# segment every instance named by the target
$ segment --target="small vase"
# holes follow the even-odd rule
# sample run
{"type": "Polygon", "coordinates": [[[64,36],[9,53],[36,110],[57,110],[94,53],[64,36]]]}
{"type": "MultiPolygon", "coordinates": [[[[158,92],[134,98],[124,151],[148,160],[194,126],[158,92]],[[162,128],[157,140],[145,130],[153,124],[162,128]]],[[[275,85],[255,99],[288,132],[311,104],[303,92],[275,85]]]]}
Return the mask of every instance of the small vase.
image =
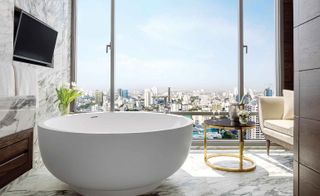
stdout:
{"type": "Polygon", "coordinates": [[[65,115],[69,114],[69,105],[65,106],[67,105],[59,105],[59,110],[61,114],[61,115],[65,115]]]}
{"type": "Polygon", "coordinates": [[[239,122],[239,118],[238,113],[242,108],[243,110],[243,104],[236,103],[232,103],[229,107],[229,118],[230,120],[235,122],[239,122]]]}
{"type": "Polygon", "coordinates": [[[247,124],[248,122],[248,118],[243,118],[239,117],[239,122],[242,124],[247,124]]]}

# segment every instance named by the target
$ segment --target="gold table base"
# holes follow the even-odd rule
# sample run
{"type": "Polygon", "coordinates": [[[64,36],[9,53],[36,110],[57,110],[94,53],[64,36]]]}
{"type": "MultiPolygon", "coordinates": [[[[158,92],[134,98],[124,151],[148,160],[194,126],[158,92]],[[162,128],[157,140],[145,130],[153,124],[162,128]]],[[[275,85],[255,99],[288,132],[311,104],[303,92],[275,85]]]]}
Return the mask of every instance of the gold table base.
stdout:
{"type": "Polygon", "coordinates": [[[214,169],[231,172],[247,172],[255,170],[256,166],[254,161],[248,158],[243,155],[244,149],[244,140],[243,135],[244,131],[242,127],[239,128],[239,155],[233,154],[215,154],[207,155],[207,128],[211,127],[216,128],[223,128],[220,126],[205,125],[204,130],[204,160],[207,166],[208,166],[214,169]],[[234,157],[239,158],[239,168],[232,168],[224,167],[213,164],[208,161],[211,158],[218,157],[222,157],[220,156],[234,157]],[[251,163],[249,167],[243,167],[243,160],[245,160],[251,163]]]}
{"type": "Polygon", "coordinates": [[[232,157],[239,158],[240,160],[240,156],[235,154],[212,154],[205,157],[205,161],[206,165],[214,169],[221,170],[221,171],[236,172],[247,172],[255,170],[256,166],[254,161],[249,158],[245,157],[243,157],[243,160],[245,160],[251,163],[252,164],[248,167],[231,168],[227,167],[219,166],[209,162],[208,160],[211,158],[218,157],[232,157]]]}

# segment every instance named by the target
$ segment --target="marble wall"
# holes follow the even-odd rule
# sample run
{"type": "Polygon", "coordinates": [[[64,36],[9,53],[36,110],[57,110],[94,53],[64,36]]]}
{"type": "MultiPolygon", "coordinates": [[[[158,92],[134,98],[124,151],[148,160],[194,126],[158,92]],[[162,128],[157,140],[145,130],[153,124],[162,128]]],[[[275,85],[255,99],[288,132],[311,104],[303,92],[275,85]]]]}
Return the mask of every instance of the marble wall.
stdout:
{"type": "Polygon", "coordinates": [[[36,100],[34,96],[15,96],[13,97],[0,97],[0,138],[14,133],[34,127],[35,122],[36,104],[36,100]]]}
{"type": "Polygon", "coordinates": [[[14,30],[13,21],[13,14],[14,0],[2,0],[0,4],[0,26],[1,24],[0,33],[0,90],[0,97],[7,96],[14,96],[15,92],[14,73],[12,65],[13,43],[13,28],[14,30]]]}
{"type": "Polygon", "coordinates": [[[23,96],[16,92],[19,82],[14,70],[27,68],[35,74],[30,74],[30,80],[35,80],[34,86],[33,84],[31,88],[35,88],[35,96],[37,100],[37,121],[41,121],[43,120],[59,114],[58,109],[55,103],[56,97],[55,88],[61,84],[70,81],[71,43],[71,0],[1,0],[0,7],[0,83],[0,98],[5,97],[15,99],[15,96],[23,96]],[[13,52],[13,22],[14,8],[15,6],[27,12],[46,23],[57,31],[58,33],[54,56],[54,68],[50,68],[14,61],[12,60],[13,52]]]}

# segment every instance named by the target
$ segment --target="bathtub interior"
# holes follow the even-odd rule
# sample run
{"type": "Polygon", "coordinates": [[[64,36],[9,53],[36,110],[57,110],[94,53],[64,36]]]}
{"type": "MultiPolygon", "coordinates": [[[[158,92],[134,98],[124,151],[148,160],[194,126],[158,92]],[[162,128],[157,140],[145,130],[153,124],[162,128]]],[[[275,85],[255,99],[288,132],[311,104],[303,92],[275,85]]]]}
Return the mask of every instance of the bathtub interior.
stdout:
{"type": "Polygon", "coordinates": [[[52,130],[68,132],[83,133],[99,133],[116,134],[139,133],[157,131],[173,129],[188,126],[192,124],[192,120],[181,116],[165,114],[142,112],[115,112],[111,113],[93,113],[74,115],[64,116],[51,119],[44,122],[41,126],[48,129],[52,130]]]}

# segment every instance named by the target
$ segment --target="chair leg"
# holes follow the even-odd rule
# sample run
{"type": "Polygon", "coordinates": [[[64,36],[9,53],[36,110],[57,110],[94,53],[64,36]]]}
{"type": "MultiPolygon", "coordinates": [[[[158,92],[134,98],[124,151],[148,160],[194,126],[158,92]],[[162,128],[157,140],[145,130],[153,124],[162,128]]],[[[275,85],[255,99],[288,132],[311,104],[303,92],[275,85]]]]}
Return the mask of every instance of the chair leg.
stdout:
{"type": "Polygon", "coordinates": [[[266,142],[267,150],[267,154],[269,157],[270,147],[271,141],[267,139],[266,142]]]}

